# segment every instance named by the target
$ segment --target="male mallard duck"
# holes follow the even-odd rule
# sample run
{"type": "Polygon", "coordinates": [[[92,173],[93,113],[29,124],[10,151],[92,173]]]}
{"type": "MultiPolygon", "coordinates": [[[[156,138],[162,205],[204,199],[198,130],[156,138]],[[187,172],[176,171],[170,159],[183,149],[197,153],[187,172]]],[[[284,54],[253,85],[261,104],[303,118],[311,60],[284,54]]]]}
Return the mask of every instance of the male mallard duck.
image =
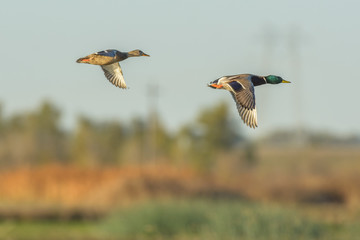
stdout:
{"type": "Polygon", "coordinates": [[[124,60],[129,57],[146,56],[150,56],[139,50],[135,50],[128,52],[121,52],[117,50],[110,49],[108,50],[97,52],[82,58],[80,58],[75,62],[80,63],[84,63],[96,65],[100,65],[107,79],[113,84],[118,87],[125,89],[126,85],[121,68],[119,62],[124,60]]]}
{"type": "Polygon", "coordinates": [[[242,119],[247,126],[254,128],[258,126],[257,121],[257,116],[255,104],[255,99],[254,86],[265,84],[269,84],[290,83],[290,82],[282,79],[281,77],[272,75],[266,76],[260,76],[249,74],[241,74],[239,75],[225,76],[218,79],[207,85],[213,88],[220,89],[224,89],[230,91],[236,103],[239,114],[242,119]]]}

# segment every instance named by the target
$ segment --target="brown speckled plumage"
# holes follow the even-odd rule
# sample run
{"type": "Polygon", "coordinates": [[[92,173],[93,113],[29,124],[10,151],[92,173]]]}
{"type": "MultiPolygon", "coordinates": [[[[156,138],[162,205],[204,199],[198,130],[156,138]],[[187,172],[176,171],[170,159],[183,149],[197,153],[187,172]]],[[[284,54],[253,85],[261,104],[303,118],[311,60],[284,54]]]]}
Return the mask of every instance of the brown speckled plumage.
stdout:
{"type": "Polygon", "coordinates": [[[150,56],[139,50],[135,50],[128,52],[122,52],[112,49],[107,50],[94,53],[82,58],[80,58],[75,62],[80,63],[85,63],[95,65],[100,65],[102,68],[107,79],[113,84],[118,87],[123,89],[127,88],[126,84],[124,80],[122,70],[118,62],[125,60],[129,57],[144,56],[150,56]]]}

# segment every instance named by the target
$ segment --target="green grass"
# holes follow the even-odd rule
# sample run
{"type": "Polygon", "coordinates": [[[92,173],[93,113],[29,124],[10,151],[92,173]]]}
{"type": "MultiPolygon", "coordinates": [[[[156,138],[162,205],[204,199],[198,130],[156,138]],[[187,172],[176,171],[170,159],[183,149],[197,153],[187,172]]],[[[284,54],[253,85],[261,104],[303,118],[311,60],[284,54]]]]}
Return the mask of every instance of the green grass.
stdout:
{"type": "Polygon", "coordinates": [[[329,236],[330,226],[300,217],[297,212],[279,208],[264,206],[263,205],[229,201],[197,201],[193,202],[150,203],[131,209],[121,211],[113,215],[105,225],[107,232],[126,239],[164,239],[175,238],[186,239],[190,238],[201,239],[313,239],[319,239],[322,237],[329,236]]]}
{"type": "Polygon", "coordinates": [[[360,223],[356,222],[344,224],[333,224],[303,216],[298,210],[291,209],[284,207],[264,205],[263,204],[220,200],[216,201],[199,200],[193,201],[172,200],[165,202],[149,202],[113,212],[110,216],[97,222],[0,222],[0,239],[24,240],[29,239],[61,240],[66,239],[141,239],[180,239],[210,240],[215,239],[233,240],[237,239],[246,240],[273,240],[302,239],[306,240],[319,239],[333,240],[337,239],[348,240],[357,239],[360,234],[360,223]]]}
{"type": "Polygon", "coordinates": [[[101,239],[102,235],[98,231],[96,228],[96,224],[87,222],[56,222],[52,221],[48,222],[41,221],[29,222],[31,221],[20,222],[8,221],[4,221],[0,223],[0,239],[23,240],[30,240],[34,239],[51,240],[80,239],[78,240],[88,239],[101,239]]]}

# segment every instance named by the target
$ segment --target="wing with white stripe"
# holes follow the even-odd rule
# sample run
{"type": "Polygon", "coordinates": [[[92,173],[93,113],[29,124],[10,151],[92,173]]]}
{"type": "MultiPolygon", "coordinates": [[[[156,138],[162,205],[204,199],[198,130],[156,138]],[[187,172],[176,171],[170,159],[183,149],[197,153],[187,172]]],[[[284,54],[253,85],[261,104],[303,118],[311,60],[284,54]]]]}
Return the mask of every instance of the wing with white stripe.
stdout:
{"type": "Polygon", "coordinates": [[[114,64],[104,65],[101,66],[103,70],[106,77],[111,83],[120,88],[126,89],[127,87],[125,81],[123,77],[122,71],[120,66],[119,63],[112,63],[114,64]]]}
{"type": "Polygon", "coordinates": [[[239,114],[242,119],[246,125],[253,128],[257,127],[257,114],[255,104],[255,100],[254,89],[252,85],[251,85],[249,89],[242,89],[236,92],[234,91],[230,91],[236,103],[239,114]]]}

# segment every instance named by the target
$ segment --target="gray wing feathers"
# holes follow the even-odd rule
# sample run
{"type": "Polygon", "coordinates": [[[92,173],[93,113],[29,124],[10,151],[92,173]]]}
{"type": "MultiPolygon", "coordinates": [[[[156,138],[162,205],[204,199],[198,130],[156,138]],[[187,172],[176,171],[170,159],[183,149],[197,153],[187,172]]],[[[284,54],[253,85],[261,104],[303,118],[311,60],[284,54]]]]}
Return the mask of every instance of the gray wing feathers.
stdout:
{"type": "Polygon", "coordinates": [[[122,71],[120,66],[119,63],[114,63],[112,64],[106,65],[102,65],[101,67],[103,70],[106,77],[111,83],[120,88],[126,89],[127,87],[125,81],[123,77],[122,71]]]}
{"type": "Polygon", "coordinates": [[[255,107],[255,98],[253,92],[252,90],[251,92],[251,88],[249,89],[244,89],[239,92],[233,94],[235,94],[234,96],[237,102],[238,102],[243,106],[249,109],[254,109],[255,107]]]}
{"type": "Polygon", "coordinates": [[[229,91],[232,95],[232,96],[236,103],[239,114],[241,118],[247,126],[253,128],[257,127],[257,114],[255,104],[255,95],[254,86],[251,80],[251,75],[247,74],[242,74],[240,75],[226,76],[219,79],[223,84],[225,89],[229,91]]]}
{"type": "Polygon", "coordinates": [[[257,114],[255,104],[255,100],[254,96],[249,90],[245,89],[237,93],[231,92],[232,95],[236,103],[239,114],[241,118],[248,127],[254,128],[258,126],[257,121],[257,114]]]}

